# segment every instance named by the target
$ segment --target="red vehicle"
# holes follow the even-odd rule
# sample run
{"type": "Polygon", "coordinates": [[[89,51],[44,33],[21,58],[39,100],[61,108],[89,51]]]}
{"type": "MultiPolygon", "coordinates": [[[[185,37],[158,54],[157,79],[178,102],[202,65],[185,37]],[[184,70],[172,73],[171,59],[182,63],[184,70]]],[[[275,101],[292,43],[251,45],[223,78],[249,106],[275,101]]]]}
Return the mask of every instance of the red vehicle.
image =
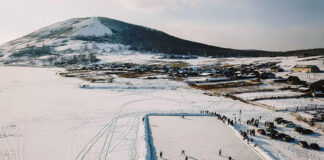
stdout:
{"type": "Polygon", "coordinates": [[[262,135],[266,135],[266,133],[264,129],[257,129],[257,132],[262,135]]]}

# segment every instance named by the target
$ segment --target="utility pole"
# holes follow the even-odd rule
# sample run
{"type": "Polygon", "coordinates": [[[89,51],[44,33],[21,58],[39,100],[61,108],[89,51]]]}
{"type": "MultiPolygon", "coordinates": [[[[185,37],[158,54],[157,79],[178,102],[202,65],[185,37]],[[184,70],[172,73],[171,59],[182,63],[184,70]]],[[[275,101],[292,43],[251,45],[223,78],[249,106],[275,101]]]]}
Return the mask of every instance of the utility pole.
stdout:
{"type": "Polygon", "coordinates": [[[242,106],[239,112],[239,123],[241,129],[241,120],[242,122],[241,118],[242,110],[242,106]]]}

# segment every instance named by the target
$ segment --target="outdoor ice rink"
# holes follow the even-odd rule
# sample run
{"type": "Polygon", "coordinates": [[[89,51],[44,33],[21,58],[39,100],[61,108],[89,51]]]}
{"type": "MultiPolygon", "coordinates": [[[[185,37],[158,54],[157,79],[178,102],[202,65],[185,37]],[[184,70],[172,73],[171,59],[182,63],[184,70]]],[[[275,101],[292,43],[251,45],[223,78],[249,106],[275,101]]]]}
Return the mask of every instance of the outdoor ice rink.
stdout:
{"type": "Polygon", "coordinates": [[[181,116],[150,116],[149,119],[152,132],[153,141],[158,157],[161,150],[163,154],[163,157],[158,159],[177,160],[185,159],[185,156],[180,154],[184,150],[189,159],[194,160],[198,159],[201,160],[227,160],[230,155],[235,160],[261,160],[261,159],[246,143],[241,141],[239,136],[226,124],[214,117],[196,116],[185,116],[184,120],[181,116]],[[222,156],[218,156],[219,148],[222,152],[222,156]]]}

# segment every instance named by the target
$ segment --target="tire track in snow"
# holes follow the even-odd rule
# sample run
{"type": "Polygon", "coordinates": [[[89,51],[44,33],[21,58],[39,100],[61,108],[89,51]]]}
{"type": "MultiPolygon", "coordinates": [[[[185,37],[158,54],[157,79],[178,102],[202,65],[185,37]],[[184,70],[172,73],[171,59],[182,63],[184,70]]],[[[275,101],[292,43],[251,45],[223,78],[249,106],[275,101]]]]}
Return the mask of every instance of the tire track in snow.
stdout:
{"type": "MultiPolygon", "coordinates": [[[[116,146],[112,146],[112,143],[116,141],[114,137],[115,131],[118,126],[116,125],[119,123],[117,123],[120,118],[128,117],[132,115],[133,114],[140,114],[138,113],[133,113],[121,115],[122,112],[124,108],[133,103],[137,103],[138,102],[151,100],[153,99],[142,99],[138,100],[134,100],[123,104],[119,109],[119,110],[111,120],[96,134],[94,138],[91,139],[79,153],[76,157],[75,159],[78,160],[80,159],[83,160],[88,156],[89,151],[93,149],[98,142],[99,141],[109,133],[110,134],[111,132],[111,135],[104,144],[100,149],[104,151],[101,154],[105,153],[105,156],[103,158],[107,159],[106,157],[118,147],[119,143],[118,142],[116,146]],[[110,147],[113,147],[111,150],[110,147]]],[[[98,158],[100,160],[101,158],[100,154],[98,158]]]]}
{"type": "Polygon", "coordinates": [[[75,150],[76,146],[75,148],[76,142],[76,141],[78,134],[82,129],[84,127],[89,123],[89,120],[87,120],[84,122],[83,123],[76,131],[73,139],[73,156],[76,157],[76,152],[75,150]]]}
{"type": "MultiPolygon", "coordinates": [[[[136,100],[128,102],[122,105],[122,106],[117,114],[114,127],[113,128],[112,135],[108,144],[107,151],[106,149],[106,154],[104,158],[105,158],[105,160],[107,159],[108,153],[113,152],[111,151],[109,152],[109,149],[113,139],[115,128],[116,130],[116,126],[119,118],[120,118],[120,114],[125,107],[130,104],[143,101],[151,100],[153,99],[142,99],[140,100],[136,100]]],[[[117,147],[116,145],[115,149],[117,147]]],[[[100,158],[98,159],[100,160],[100,158]]]]}
{"type": "Polygon", "coordinates": [[[137,150],[138,152],[137,147],[137,143],[138,133],[140,118],[140,114],[137,114],[136,118],[135,116],[135,120],[134,122],[131,130],[129,134],[131,135],[129,145],[130,147],[129,152],[129,156],[130,156],[132,160],[134,160],[138,159],[137,150]],[[135,126],[135,129],[132,128],[134,128],[135,126]]]}
{"type": "MultiPolygon", "coordinates": [[[[77,156],[76,159],[80,158],[81,155],[83,155],[82,158],[83,159],[88,152],[91,151],[91,150],[95,144],[99,141],[101,137],[105,135],[105,132],[106,134],[108,129],[109,131],[109,128],[112,124],[113,120],[114,122],[116,118],[113,118],[113,119],[109,121],[110,122],[106,124],[104,128],[99,131],[94,138],[92,138],[82,150],[77,156]]],[[[127,114],[126,116],[128,116],[127,114]]]]}
{"type": "Polygon", "coordinates": [[[82,129],[85,126],[89,123],[89,120],[87,119],[85,119],[81,124],[77,126],[77,127],[70,135],[68,141],[69,141],[68,144],[68,153],[69,153],[67,158],[69,159],[73,159],[77,156],[75,150],[75,145],[78,134],[82,129]],[[71,155],[74,158],[70,158],[71,155]]]}
{"type": "Polygon", "coordinates": [[[92,148],[101,137],[106,131],[112,123],[113,120],[110,121],[105,125],[103,129],[98,132],[86,145],[79,153],[75,159],[77,160],[80,159],[84,159],[86,155],[92,148]]]}
{"type": "Polygon", "coordinates": [[[136,123],[138,120],[138,116],[133,116],[135,117],[131,117],[135,119],[130,119],[128,123],[131,121],[134,122],[130,124],[132,125],[127,126],[125,134],[120,136],[119,139],[116,140],[115,143],[112,144],[113,147],[112,148],[110,152],[114,151],[117,146],[118,148],[118,146],[122,141],[123,139],[130,135],[136,125],[136,123]]]}
{"type": "MultiPolygon", "coordinates": [[[[99,155],[99,160],[100,160],[104,151],[106,147],[107,142],[109,138],[111,131],[111,129],[109,129],[107,133],[107,135],[104,142],[103,146],[99,155]]],[[[113,123],[114,127],[116,125],[115,121],[117,120],[115,119],[114,119],[113,123]]]]}
{"type": "Polygon", "coordinates": [[[19,128],[18,130],[17,126],[9,122],[5,122],[0,125],[0,145],[1,143],[0,150],[0,157],[5,160],[28,160],[26,143],[25,138],[23,135],[18,135],[21,134],[19,128]]]}

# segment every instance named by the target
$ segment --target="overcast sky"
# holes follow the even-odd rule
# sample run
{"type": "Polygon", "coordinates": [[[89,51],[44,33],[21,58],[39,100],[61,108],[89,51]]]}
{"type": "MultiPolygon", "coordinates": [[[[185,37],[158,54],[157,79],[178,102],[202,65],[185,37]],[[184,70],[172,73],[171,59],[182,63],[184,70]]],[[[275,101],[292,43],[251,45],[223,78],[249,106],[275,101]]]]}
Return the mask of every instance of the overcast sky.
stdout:
{"type": "Polygon", "coordinates": [[[243,49],[282,50],[288,50],[310,48],[324,48],[324,0],[0,0],[0,44],[4,43],[22,36],[46,26],[66,19],[78,17],[85,17],[102,16],[120,20],[157,29],[178,37],[190,40],[223,47],[243,49]]]}

